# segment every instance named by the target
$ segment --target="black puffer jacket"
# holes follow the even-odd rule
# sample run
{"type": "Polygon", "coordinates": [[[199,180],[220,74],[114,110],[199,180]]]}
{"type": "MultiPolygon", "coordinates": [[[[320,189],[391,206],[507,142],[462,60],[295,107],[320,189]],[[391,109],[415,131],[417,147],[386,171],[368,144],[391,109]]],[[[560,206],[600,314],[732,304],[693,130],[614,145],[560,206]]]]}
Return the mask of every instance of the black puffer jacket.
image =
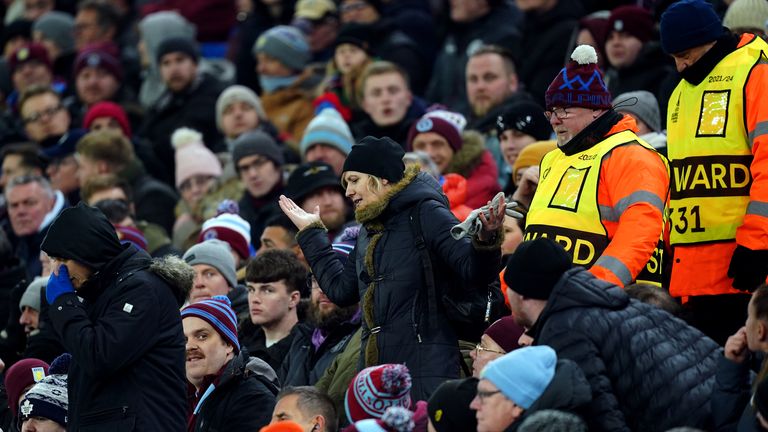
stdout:
{"type": "Polygon", "coordinates": [[[205,399],[200,406],[195,422],[194,432],[236,431],[256,431],[270,423],[278,389],[274,372],[263,360],[249,357],[246,351],[240,351],[225,367],[216,387],[205,399]]]}
{"type": "Polygon", "coordinates": [[[101,267],[88,283],[88,290],[61,294],[50,307],[49,312],[54,327],[65,347],[73,357],[68,376],[69,408],[67,429],[84,432],[121,431],[183,431],[185,426],[185,343],[178,302],[178,287],[169,286],[168,280],[179,280],[180,269],[155,267],[147,253],[127,245],[121,253],[101,267]],[[81,304],[78,295],[85,297],[81,304]]]}
{"type": "Polygon", "coordinates": [[[573,360],[582,368],[591,386],[593,398],[586,417],[590,431],[665,431],[673,427],[688,426],[711,430],[710,400],[715,380],[716,363],[722,351],[716,343],[697,330],[662,310],[628,297],[621,288],[598,279],[582,268],[575,268],[566,272],[555,286],[541,315],[531,331],[537,345],[549,345],[557,351],[558,357],[573,360]]]}
{"type": "Polygon", "coordinates": [[[365,315],[371,311],[379,331],[372,335],[364,318],[360,366],[387,363],[406,363],[413,379],[412,396],[415,400],[426,400],[440,383],[459,376],[459,352],[456,336],[442,308],[438,306],[436,322],[430,323],[428,319],[423,273],[409,218],[412,208],[422,201],[420,214],[424,240],[433,257],[432,262],[435,285],[444,290],[460,279],[474,282],[474,286],[487,286],[495,276],[500,262],[499,244],[482,246],[466,238],[455,241],[448,231],[458,222],[449,209],[440,185],[431,177],[415,168],[409,168],[404,179],[394,185],[381,200],[358,211],[358,220],[364,211],[374,220],[365,223],[345,265],[333,251],[325,231],[314,225],[301,231],[297,237],[304,254],[326,295],[336,304],[343,307],[360,302],[365,315]],[[378,355],[374,363],[365,365],[366,344],[369,337],[375,337],[378,355]],[[375,286],[371,303],[367,304],[364,298],[370,286],[375,286]],[[380,224],[379,233],[371,231],[372,227],[380,224]]]}

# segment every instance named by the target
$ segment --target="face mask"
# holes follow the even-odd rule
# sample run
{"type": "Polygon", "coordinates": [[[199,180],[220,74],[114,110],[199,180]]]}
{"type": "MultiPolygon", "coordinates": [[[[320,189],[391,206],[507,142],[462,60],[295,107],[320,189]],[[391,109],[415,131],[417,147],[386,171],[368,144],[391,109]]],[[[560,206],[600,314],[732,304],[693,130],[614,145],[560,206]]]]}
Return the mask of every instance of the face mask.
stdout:
{"type": "Polygon", "coordinates": [[[282,88],[288,87],[298,80],[298,76],[279,77],[277,76],[263,76],[263,75],[259,77],[260,85],[263,91],[267,93],[271,93],[282,88]]]}

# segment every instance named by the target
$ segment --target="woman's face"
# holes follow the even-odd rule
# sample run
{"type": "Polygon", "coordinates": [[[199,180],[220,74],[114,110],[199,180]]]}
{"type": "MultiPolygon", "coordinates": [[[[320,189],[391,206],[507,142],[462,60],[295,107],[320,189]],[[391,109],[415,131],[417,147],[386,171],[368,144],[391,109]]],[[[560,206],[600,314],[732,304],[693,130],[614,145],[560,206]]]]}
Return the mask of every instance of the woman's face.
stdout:
{"type": "Polygon", "coordinates": [[[196,175],[187,179],[178,187],[182,198],[190,208],[194,208],[212,188],[215,182],[216,178],[208,175],[196,175]]]}
{"type": "Polygon", "coordinates": [[[353,44],[340,44],[335,51],[334,58],[337,68],[342,74],[346,74],[361,66],[368,58],[367,54],[364,50],[353,44]]]}
{"type": "Polygon", "coordinates": [[[502,255],[511,255],[523,240],[523,232],[515,219],[509,216],[505,216],[503,224],[504,230],[504,241],[501,246],[502,255]]]}
{"type": "Polygon", "coordinates": [[[368,205],[376,201],[383,196],[387,188],[390,187],[387,180],[381,179],[383,187],[377,191],[369,187],[370,175],[355,171],[347,171],[343,173],[343,177],[346,183],[345,196],[351,200],[355,209],[368,205]]]}

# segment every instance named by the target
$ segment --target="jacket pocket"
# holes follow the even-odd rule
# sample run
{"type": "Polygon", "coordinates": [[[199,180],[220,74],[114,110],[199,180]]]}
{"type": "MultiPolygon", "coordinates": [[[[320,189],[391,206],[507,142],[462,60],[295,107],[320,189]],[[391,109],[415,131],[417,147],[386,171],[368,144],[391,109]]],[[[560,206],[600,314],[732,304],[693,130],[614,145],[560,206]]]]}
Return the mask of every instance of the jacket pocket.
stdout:
{"type": "Polygon", "coordinates": [[[81,414],[79,432],[101,432],[105,431],[116,432],[131,432],[135,430],[135,416],[130,411],[127,406],[118,407],[81,414]]]}

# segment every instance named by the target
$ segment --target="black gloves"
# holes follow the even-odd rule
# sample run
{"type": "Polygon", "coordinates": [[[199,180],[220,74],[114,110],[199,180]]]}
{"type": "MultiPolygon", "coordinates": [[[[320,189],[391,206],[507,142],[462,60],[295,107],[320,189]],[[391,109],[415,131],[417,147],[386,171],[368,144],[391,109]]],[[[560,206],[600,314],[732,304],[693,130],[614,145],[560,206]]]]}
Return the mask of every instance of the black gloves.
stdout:
{"type": "Polygon", "coordinates": [[[731,260],[727,275],[734,279],[732,286],[737,289],[752,292],[759,286],[765,282],[768,275],[768,250],[752,250],[740,245],[737,245],[731,260]]]}

